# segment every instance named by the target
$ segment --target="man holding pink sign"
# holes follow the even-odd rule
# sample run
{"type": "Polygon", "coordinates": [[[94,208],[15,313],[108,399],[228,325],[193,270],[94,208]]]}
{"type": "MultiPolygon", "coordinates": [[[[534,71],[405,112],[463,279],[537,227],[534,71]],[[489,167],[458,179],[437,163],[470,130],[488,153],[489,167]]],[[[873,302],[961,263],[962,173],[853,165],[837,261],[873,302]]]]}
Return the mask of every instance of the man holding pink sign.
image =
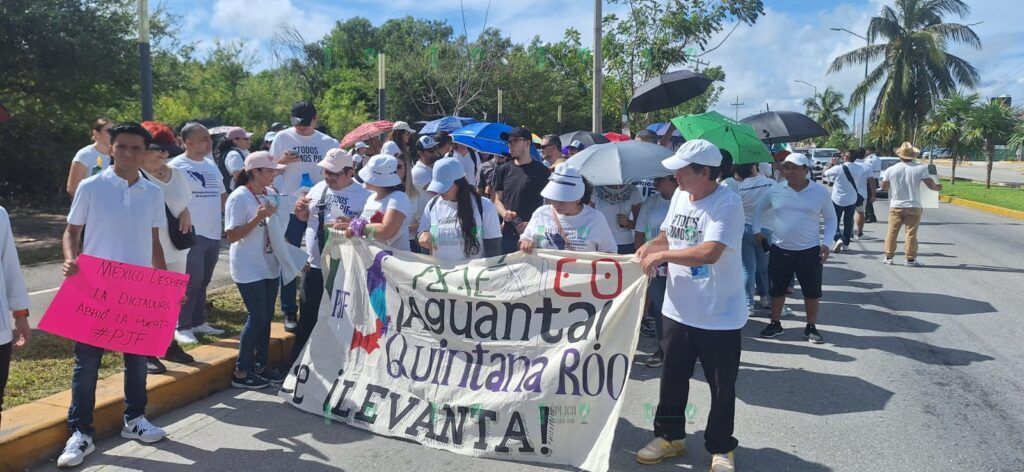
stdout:
{"type": "MultiPolygon", "coordinates": [[[[109,270],[117,270],[131,282],[137,276],[130,265],[166,270],[158,229],[166,224],[162,190],[139,176],[144,154],[151,140],[150,134],[138,124],[120,124],[111,131],[113,165],[102,172],[83,181],[74,197],[63,239],[64,264],[62,273],[69,278],[79,272],[78,256],[85,255],[117,263],[109,270]],[[81,245],[82,230],[88,227],[81,245]]],[[[68,414],[68,424],[72,434],[58,460],[58,467],[78,466],[93,449],[93,415],[98,369],[105,349],[81,342],[76,342],[71,404],[68,414]]],[[[146,380],[147,374],[145,355],[124,353],[125,397],[126,408],[121,436],[151,444],[162,439],[166,433],[143,417],[147,402],[146,380]]],[[[126,302],[129,310],[144,308],[159,301],[136,300],[126,302]]],[[[97,318],[105,315],[98,310],[90,314],[97,318]]],[[[81,315],[90,315],[83,302],[81,315]]]]}

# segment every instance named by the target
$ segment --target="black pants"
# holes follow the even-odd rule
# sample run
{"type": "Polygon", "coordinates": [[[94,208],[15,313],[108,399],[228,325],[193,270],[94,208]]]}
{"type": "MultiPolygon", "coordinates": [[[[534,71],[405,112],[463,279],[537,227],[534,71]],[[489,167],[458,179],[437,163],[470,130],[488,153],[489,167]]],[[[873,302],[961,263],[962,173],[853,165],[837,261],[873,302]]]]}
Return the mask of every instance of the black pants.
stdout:
{"type": "Polygon", "coordinates": [[[0,412],[3,411],[4,394],[9,375],[9,368],[11,360],[13,341],[6,344],[0,345],[0,412]]]}
{"type": "Polygon", "coordinates": [[[841,206],[834,204],[837,217],[840,222],[837,226],[837,230],[834,239],[834,241],[842,239],[844,245],[849,245],[854,231],[854,217],[857,205],[841,206]],[[842,227],[841,234],[840,232],[840,223],[842,227]]]}
{"type": "Polygon", "coordinates": [[[321,269],[309,268],[303,277],[300,299],[300,316],[298,322],[298,327],[292,349],[289,367],[298,359],[314,328],[317,323],[319,308],[324,290],[323,274],[321,269]]]}
{"type": "Polygon", "coordinates": [[[689,391],[689,381],[693,374],[696,360],[700,359],[704,374],[711,391],[711,404],[704,436],[706,450],[713,454],[730,452],[737,447],[738,441],[733,437],[735,410],[735,384],[739,368],[741,348],[741,330],[705,330],[685,325],[669,318],[664,318],[661,344],[664,355],[659,400],[654,422],[654,435],[671,441],[685,438],[686,410],[689,391]]]}
{"type": "Polygon", "coordinates": [[[794,275],[800,283],[804,298],[811,299],[822,298],[822,266],[820,253],[821,249],[817,246],[802,250],[786,250],[772,244],[770,248],[768,267],[769,285],[769,295],[774,298],[786,296],[786,291],[794,275]]]}
{"type": "MultiPolygon", "coordinates": [[[[864,205],[865,207],[865,222],[876,222],[877,220],[874,210],[873,205],[873,201],[870,199],[865,199],[864,205]]],[[[870,178],[868,182],[869,188],[873,188],[877,190],[878,186],[876,178],[870,178]]]]}

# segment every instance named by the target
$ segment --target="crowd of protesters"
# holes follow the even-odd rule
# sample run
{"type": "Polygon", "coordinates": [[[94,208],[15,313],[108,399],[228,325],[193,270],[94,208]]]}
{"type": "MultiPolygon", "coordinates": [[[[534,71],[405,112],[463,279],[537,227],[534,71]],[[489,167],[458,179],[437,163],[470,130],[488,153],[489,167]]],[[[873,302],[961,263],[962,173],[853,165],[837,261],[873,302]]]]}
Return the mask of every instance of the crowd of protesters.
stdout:
{"type": "MultiPolygon", "coordinates": [[[[908,143],[898,150],[903,162],[881,174],[874,149],[847,150],[844,162],[823,171],[834,183],[831,189],[811,179],[812,160],[801,154],[775,153],[775,163],[733,164],[731,156],[705,139],[682,142],[663,163],[665,174],[650,181],[650,196],[633,184],[593,186],[568,159],[586,148],[578,141],[563,144],[558,135],[546,135],[535,145],[532,131],[520,126],[501,134],[509,153],[491,156],[454,141],[447,132],[420,136],[407,122],[396,122],[389,133],[341,150],[337,140],[318,130],[317,108],[305,101],[292,106],[290,128],[276,125],[264,135],[262,148],[252,147],[252,133],[236,126],[222,133],[216,146],[207,126],[192,120],[175,129],[158,122],[116,124],[102,118],[91,126],[92,143],[75,154],[66,187],[73,200],[63,239],[64,276],[75,274],[80,253],[190,275],[172,344],[163,359],[125,354],[125,404],[122,436],[148,443],[159,441],[166,433],[145,418],[147,373],[165,372],[164,360],[182,364],[195,362],[180,346],[198,342],[197,336],[224,334],[208,322],[206,295],[225,238],[229,245],[230,274],[248,311],[230,384],[252,390],[282,384],[285,374],[268,366],[270,323],[279,303],[286,329],[297,336],[290,359],[297,359],[316,324],[324,277],[321,256],[328,227],[393,248],[454,262],[543,249],[635,255],[651,278],[640,331],[659,340],[659,348],[644,364],[663,371],[653,439],[637,452],[636,461],[651,464],[682,453],[689,379],[699,359],[711,389],[711,406],[705,438],[714,471],[733,471],[735,382],[739,369],[741,329],[756,311],[768,310],[762,337],[780,337],[786,299],[798,281],[806,310],[805,340],[824,343],[818,328],[823,266],[831,254],[848,250],[851,239],[862,236],[864,223],[876,221],[872,204],[879,187],[892,195],[884,262],[891,265],[900,228],[906,226],[906,266],[921,266],[916,259],[916,235],[921,216],[919,185],[940,188],[914,160],[919,152],[908,143]],[[308,258],[302,277],[287,281],[281,278],[283,244],[304,248],[308,258]],[[538,143],[542,160],[530,155],[538,143]],[[280,211],[281,226],[271,224],[280,211]]],[[[29,343],[28,300],[6,211],[0,210],[0,406],[12,349],[29,343]]],[[[76,342],[68,424],[72,434],[58,460],[58,466],[78,466],[93,449],[93,408],[102,349],[76,342]]],[[[669,146],[673,143],[646,130],[634,139],[669,146]]]]}

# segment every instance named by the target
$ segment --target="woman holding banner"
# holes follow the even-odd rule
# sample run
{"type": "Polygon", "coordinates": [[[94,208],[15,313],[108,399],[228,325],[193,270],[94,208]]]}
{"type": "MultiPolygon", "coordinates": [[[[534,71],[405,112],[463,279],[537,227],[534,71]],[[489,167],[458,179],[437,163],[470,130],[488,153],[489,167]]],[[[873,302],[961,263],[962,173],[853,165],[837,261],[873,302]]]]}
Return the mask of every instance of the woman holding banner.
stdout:
{"type": "Polygon", "coordinates": [[[282,267],[273,253],[267,219],[275,213],[280,195],[270,187],[278,170],[285,166],[275,164],[269,152],[257,151],[246,157],[242,171],[238,176],[236,189],[230,194],[225,205],[225,232],[231,245],[229,253],[230,273],[238,288],[248,313],[239,341],[239,352],[231,382],[235,388],[260,389],[283,379],[276,373],[255,371],[254,364],[266,365],[269,348],[270,324],[274,311],[282,267]],[[268,379],[263,375],[274,376],[268,379]]]}
{"type": "Polygon", "coordinates": [[[550,202],[541,206],[536,210],[520,238],[519,246],[521,251],[530,254],[535,248],[587,252],[598,252],[617,253],[618,247],[606,220],[600,212],[589,206],[591,189],[575,167],[564,164],[559,166],[551,175],[540,195],[550,202]]]}
{"type": "Polygon", "coordinates": [[[412,218],[413,208],[404,191],[404,187],[398,173],[399,159],[383,153],[370,158],[369,162],[360,170],[359,175],[363,180],[366,188],[372,192],[366,203],[360,216],[341,226],[345,231],[347,237],[364,237],[394,248],[406,251],[410,251],[410,242],[408,221],[412,218]]]}
{"type": "Polygon", "coordinates": [[[439,260],[463,263],[480,256],[487,257],[500,255],[501,230],[497,211],[492,202],[481,198],[466,178],[464,167],[456,157],[439,159],[433,166],[432,179],[426,191],[438,194],[428,201],[420,219],[418,231],[418,245],[439,260]]]}

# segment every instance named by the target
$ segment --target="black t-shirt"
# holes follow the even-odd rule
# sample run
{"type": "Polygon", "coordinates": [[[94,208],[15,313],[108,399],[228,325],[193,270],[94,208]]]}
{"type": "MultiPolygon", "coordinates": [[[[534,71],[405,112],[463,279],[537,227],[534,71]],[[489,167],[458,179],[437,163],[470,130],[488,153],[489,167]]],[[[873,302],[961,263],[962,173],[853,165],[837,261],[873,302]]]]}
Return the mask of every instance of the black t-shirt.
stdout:
{"type": "MultiPolygon", "coordinates": [[[[540,194],[547,183],[550,173],[549,169],[543,164],[532,159],[527,165],[517,165],[513,160],[497,166],[490,183],[494,192],[503,192],[501,201],[507,210],[516,212],[519,219],[525,222],[530,220],[534,211],[543,204],[543,199],[540,194]]],[[[503,227],[503,233],[516,234],[515,224],[506,223],[503,227]]]]}

